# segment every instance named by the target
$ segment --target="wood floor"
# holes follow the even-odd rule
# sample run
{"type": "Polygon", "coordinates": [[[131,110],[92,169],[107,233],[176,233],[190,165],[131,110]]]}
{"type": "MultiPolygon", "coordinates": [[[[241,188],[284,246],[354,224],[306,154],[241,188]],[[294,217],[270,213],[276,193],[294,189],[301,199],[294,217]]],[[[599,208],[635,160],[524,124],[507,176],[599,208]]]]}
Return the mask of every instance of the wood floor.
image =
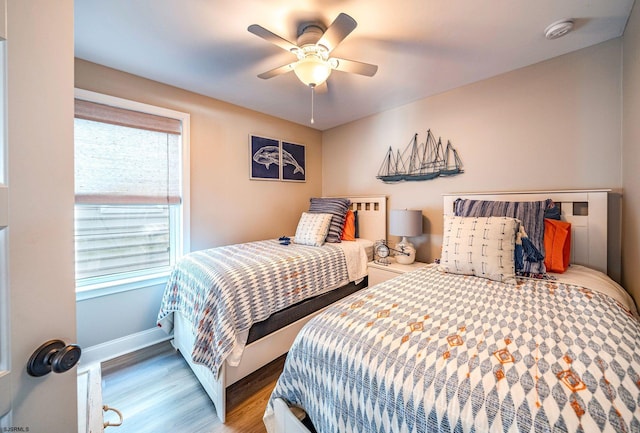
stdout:
{"type": "MultiPolygon", "coordinates": [[[[266,433],[262,418],[269,396],[284,365],[284,356],[231,386],[227,391],[227,422],[223,425],[216,415],[214,407],[181,355],[167,342],[102,364],[103,403],[123,412],[124,421],[121,427],[108,427],[106,433],[230,433],[234,432],[253,433],[266,433]]],[[[115,414],[107,413],[104,421],[117,422],[115,414]]]]}

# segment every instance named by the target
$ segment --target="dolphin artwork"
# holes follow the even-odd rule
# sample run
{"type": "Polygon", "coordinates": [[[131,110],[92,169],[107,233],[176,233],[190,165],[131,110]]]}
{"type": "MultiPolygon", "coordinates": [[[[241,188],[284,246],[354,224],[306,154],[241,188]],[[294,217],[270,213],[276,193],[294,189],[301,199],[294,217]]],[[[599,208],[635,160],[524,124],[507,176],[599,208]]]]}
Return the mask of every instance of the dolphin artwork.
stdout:
{"type": "MultiPolygon", "coordinates": [[[[271,164],[280,165],[279,156],[280,150],[278,146],[264,146],[254,153],[253,160],[259,164],[264,164],[268,171],[271,164]]],[[[304,174],[304,169],[289,152],[282,150],[283,162],[284,165],[292,165],[294,168],[293,174],[298,173],[304,174]]]]}

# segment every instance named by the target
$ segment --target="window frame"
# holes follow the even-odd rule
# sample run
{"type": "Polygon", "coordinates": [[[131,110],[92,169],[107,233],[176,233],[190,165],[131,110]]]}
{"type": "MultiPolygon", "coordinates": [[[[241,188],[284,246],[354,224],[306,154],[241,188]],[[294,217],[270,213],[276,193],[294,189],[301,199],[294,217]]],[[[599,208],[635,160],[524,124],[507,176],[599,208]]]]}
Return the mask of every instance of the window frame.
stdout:
{"type": "MultiPolygon", "coordinates": [[[[75,88],[75,98],[113,106],[121,108],[180,120],[182,127],[181,137],[182,143],[181,161],[182,199],[180,205],[174,205],[169,207],[171,218],[179,217],[181,222],[175,229],[173,223],[170,232],[170,246],[176,253],[175,257],[178,258],[190,251],[190,114],[170,109],[81,89],[75,88]]],[[[135,271],[126,273],[120,278],[101,277],[88,279],[86,283],[79,285],[76,280],[76,301],[157,285],[165,283],[169,274],[170,266],[149,270],[135,271]]]]}

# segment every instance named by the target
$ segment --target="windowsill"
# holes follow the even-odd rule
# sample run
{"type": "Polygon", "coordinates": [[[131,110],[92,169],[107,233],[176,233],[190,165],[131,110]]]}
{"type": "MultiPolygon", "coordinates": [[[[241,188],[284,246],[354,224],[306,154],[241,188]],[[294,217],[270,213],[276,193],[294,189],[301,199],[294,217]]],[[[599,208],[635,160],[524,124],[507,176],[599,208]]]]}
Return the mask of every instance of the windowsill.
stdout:
{"type": "Polygon", "coordinates": [[[83,286],[76,289],[76,302],[119,293],[134,290],[165,284],[169,275],[170,271],[166,270],[152,274],[114,281],[83,286]]]}

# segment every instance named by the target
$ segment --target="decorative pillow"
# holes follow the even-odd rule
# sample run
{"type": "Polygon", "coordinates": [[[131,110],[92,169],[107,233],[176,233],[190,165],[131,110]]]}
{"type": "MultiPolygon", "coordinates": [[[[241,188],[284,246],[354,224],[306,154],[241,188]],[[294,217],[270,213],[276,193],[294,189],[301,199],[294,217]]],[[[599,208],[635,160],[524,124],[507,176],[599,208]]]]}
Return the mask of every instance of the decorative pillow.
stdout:
{"type": "Polygon", "coordinates": [[[542,201],[523,202],[491,201],[456,199],[454,206],[454,212],[456,216],[477,217],[504,216],[520,220],[527,234],[533,248],[524,248],[523,268],[515,270],[520,275],[543,278],[546,271],[544,260],[545,251],[544,246],[544,213],[551,201],[550,199],[542,201]]]}
{"type": "Polygon", "coordinates": [[[311,198],[309,210],[310,213],[324,213],[332,215],[330,228],[326,238],[326,242],[335,243],[339,243],[344,225],[347,212],[351,203],[349,199],[343,198],[311,198]]]}
{"type": "Polygon", "coordinates": [[[559,273],[564,273],[569,268],[571,245],[571,223],[552,219],[545,219],[545,225],[544,240],[546,255],[544,260],[547,271],[559,273]]]}
{"type": "Polygon", "coordinates": [[[329,228],[332,216],[331,214],[311,213],[303,212],[299,221],[296,231],[294,242],[297,244],[313,246],[321,246],[324,244],[329,228]]]}
{"type": "Polygon", "coordinates": [[[346,215],[345,222],[341,236],[341,240],[350,241],[355,241],[356,237],[355,236],[355,216],[354,211],[348,210],[346,215]]]}
{"type": "Polygon", "coordinates": [[[517,219],[505,217],[471,217],[445,216],[442,252],[440,260],[440,269],[446,272],[467,275],[472,275],[506,283],[515,283],[515,276],[514,255],[516,234],[519,230],[520,223],[517,219]]]}

